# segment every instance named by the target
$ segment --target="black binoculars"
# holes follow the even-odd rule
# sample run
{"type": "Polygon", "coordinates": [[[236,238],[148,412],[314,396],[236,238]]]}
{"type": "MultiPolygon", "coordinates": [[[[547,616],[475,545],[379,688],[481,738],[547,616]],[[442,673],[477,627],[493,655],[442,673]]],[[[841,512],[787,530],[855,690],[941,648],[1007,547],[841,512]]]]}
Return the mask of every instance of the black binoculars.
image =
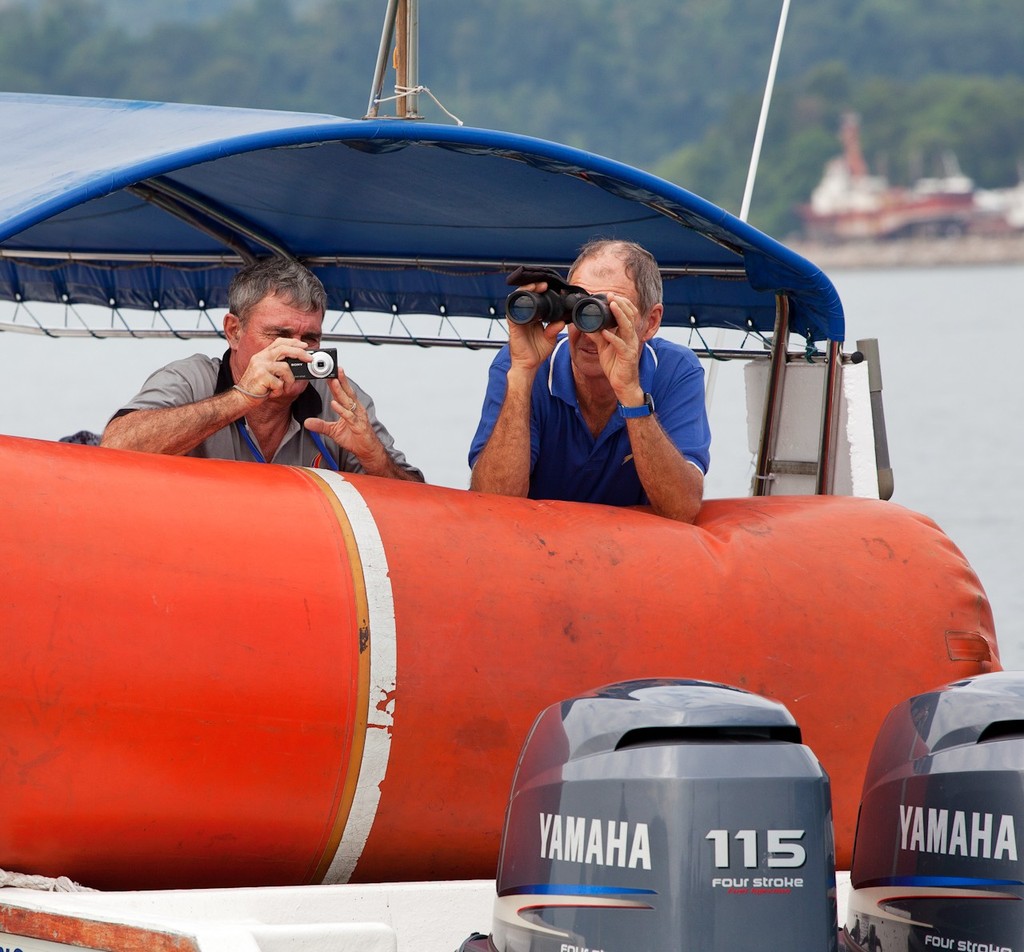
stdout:
{"type": "Polygon", "coordinates": [[[604,294],[590,294],[583,288],[568,284],[555,271],[548,269],[529,269],[520,266],[507,277],[507,283],[517,285],[545,282],[549,285],[544,293],[520,289],[509,293],[506,302],[506,316],[514,323],[526,325],[534,321],[545,323],[570,320],[581,332],[592,333],[607,328],[614,328],[617,324],[604,294]]]}

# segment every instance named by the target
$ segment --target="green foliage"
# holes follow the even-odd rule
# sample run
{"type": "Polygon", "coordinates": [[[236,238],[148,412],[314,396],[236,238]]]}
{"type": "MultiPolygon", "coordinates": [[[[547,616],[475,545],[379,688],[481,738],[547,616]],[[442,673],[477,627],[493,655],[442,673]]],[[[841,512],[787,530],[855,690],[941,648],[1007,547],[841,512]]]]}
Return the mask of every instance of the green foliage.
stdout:
{"type": "MultiPolygon", "coordinates": [[[[751,223],[774,234],[786,235],[797,230],[799,221],[795,207],[806,201],[827,160],[839,150],[836,131],[850,93],[849,75],[840,63],[828,63],[807,74],[799,82],[779,85],[773,98],[749,213],[751,223]]],[[[733,213],[739,215],[761,103],[750,96],[738,96],[731,105],[723,121],[715,125],[698,143],[690,144],[670,155],[654,169],[657,174],[691,189],[733,213]]]]}
{"type": "Polygon", "coordinates": [[[942,174],[947,156],[955,156],[961,167],[983,188],[1015,183],[1024,154],[1024,80],[1019,78],[965,77],[932,74],[911,85],[879,80],[867,85],[855,102],[857,110],[871,121],[862,128],[867,162],[897,183],[907,184],[919,176],[942,174]]]}
{"type": "MultiPolygon", "coordinates": [[[[420,0],[420,81],[466,123],[554,139],[652,170],[738,213],[781,4],[754,0],[420,0]]],[[[1024,25],[1019,0],[816,0],[792,6],[750,214],[752,224],[783,237],[798,229],[797,205],[806,201],[827,160],[840,151],[837,135],[842,113],[859,112],[866,157],[873,170],[899,183],[940,171],[951,155],[983,187],[1013,184],[1024,159],[1024,25]]],[[[0,89],[225,104],[363,116],[367,107],[386,0],[105,0],[0,0],[0,89]]],[[[431,121],[449,121],[425,94],[420,109],[431,121]]],[[[395,79],[389,74],[383,92],[390,96],[395,79]]]]}

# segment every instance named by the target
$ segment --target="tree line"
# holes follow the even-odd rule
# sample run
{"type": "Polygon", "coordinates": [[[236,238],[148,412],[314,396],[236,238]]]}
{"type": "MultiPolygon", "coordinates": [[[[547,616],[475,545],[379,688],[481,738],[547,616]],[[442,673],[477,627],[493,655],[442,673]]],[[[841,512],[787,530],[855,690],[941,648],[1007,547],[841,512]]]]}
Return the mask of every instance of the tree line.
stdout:
{"type": "MultiPolygon", "coordinates": [[[[768,0],[649,0],[420,0],[420,79],[452,114],[473,125],[550,138],[649,169],[735,212],[739,207],[780,9],[768,0]]],[[[964,172],[985,188],[1015,184],[1024,154],[1024,20],[1015,0],[799,0],[791,9],[750,218],[754,225],[784,238],[797,228],[796,206],[808,197],[828,159],[840,151],[837,135],[843,112],[860,114],[865,155],[872,169],[899,183],[934,172],[944,156],[954,154],[964,172]]],[[[0,0],[0,89],[302,110],[358,117],[365,113],[386,4],[382,0],[190,0],[169,6],[161,0],[5,0],[0,0]]],[[[449,121],[427,96],[420,96],[421,110],[430,121],[449,121]]]]}

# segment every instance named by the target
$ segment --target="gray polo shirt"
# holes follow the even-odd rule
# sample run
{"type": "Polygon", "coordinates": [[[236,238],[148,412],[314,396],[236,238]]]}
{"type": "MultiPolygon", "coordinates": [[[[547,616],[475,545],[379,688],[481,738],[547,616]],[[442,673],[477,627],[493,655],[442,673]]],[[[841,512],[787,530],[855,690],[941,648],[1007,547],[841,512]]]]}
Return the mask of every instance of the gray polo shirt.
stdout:
{"type": "MultiPolygon", "coordinates": [[[[228,359],[230,350],[221,359],[198,354],[171,363],[155,372],[146,380],[141,391],[126,404],[115,416],[142,409],[157,409],[194,403],[230,389],[234,384],[228,359]]],[[[304,420],[315,416],[333,423],[338,417],[330,408],[331,397],[327,382],[314,379],[292,404],[292,416],[287,433],[271,462],[289,465],[313,466],[321,452],[303,425],[304,420]]],[[[232,424],[216,432],[187,454],[192,457],[253,461],[257,459],[237,424],[232,424]]],[[[393,438],[376,416],[372,398],[349,378],[351,384],[379,439],[397,466],[422,477],[421,471],[408,463],[403,453],[395,447],[393,438]]],[[[323,438],[323,444],[334,457],[340,472],[365,473],[359,459],[327,438],[323,438]]],[[[320,462],[320,468],[327,468],[327,463],[320,462]]]]}

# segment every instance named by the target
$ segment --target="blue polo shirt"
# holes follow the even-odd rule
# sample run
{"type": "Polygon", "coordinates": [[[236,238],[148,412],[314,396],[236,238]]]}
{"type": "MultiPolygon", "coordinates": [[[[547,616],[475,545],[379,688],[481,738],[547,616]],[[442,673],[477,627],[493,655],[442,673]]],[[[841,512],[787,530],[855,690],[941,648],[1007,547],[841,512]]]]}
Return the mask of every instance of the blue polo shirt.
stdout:
{"type": "MultiPolygon", "coordinates": [[[[616,412],[596,439],[580,414],[566,336],[561,336],[551,357],[538,369],[531,396],[531,455],[530,498],[593,502],[623,506],[648,503],[635,468],[625,420],[616,412]]],[[[687,347],[654,337],[644,345],[639,367],[641,388],[653,396],[658,421],[683,456],[705,473],[710,463],[710,430],[704,405],[704,371],[698,359],[687,347]]],[[[469,460],[471,468],[491,435],[504,399],[510,362],[508,346],[499,351],[491,365],[481,418],[470,449],[469,460]]]]}

